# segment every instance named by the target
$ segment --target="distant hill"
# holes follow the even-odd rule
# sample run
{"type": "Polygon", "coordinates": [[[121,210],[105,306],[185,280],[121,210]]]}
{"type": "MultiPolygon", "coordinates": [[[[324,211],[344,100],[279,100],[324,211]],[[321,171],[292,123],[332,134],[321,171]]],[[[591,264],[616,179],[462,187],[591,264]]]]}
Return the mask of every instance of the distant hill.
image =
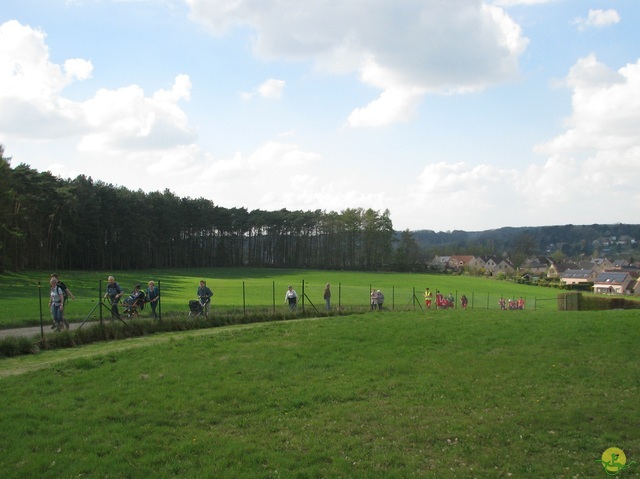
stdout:
{"type": "Polygon", "coordinates": [[[539,227],[507,227],[490,230],[470,232],[456,230],[449,232],[437,232],[430,230],[411,231],[416,243],[426,252],[436,252],[440,254],[477,254],[498,255],[526,250],[526,254],[550,255],[559,251],[568,256],[608,256],[629,255],[637,251],[640,234],[640,225],[618,224],[605,225],[594,224],[588,225],[543,226],[539,227]]]}

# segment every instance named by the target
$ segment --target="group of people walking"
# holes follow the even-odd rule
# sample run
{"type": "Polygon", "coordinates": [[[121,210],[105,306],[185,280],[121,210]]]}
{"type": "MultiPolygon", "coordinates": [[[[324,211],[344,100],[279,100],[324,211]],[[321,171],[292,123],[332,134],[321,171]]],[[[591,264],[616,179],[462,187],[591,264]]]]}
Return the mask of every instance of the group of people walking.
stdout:
{"type": "MultiPolygon", "coordinates": [[[[75,300],[76,298],[67,285],[59,279],[59,275],[55,273],[50,276],[50,297],[48,306],[51,313],[52,320],[52,324],[51,328],[59,332],[70,327],[69,322],[65,317],[65,307],[69,298],[75,300]]],[[[151,309],[151,314],[153,318],[158,318],[157,307],[159,303],[160,295],[159,288],[155,285],[154,281],[149,281],[146,291],[142,291],[140,284],[135,285],[133,290],[129,297],[124,300],[125,305],[130,306],[137,303],[141,305],[149,304],[151,309]]],[[[112,319],[120,317],[119,305],[122,297],[125,293],[123,289],[115,280],[114,276],[109,276],[104,297],[109,302],[112,319]]]]}
{"type": "MultiPolygon", "coordinates": [[[[435,309],[443,309],[454,308],[455,304],[455,300],[452,293],[447,294],[446,296],[440,292],[441,291],[436,290],[435,299],[435,309]]],[[[434,295],[427,286],[424,293],[424,298],[426,309],[431,309],[434,295]]],[[[463,294],[460,298],[460,304],[463,309],[467,309],[468,303],[468,298],[463,294]]]]}
{"type": "Polygon", "coordinates": [[[507,309],[512,310],[521,310],[525,309],[525,301],[521,296],[518,300],[511,299],[505,300],[504,297],[501,297],[498,303],[502,311],[507,309]]]}
{"type": "MultiPolygon", "coordinates": [[[[135,285],[133,292],[127,299],[121,300],[125,293],[123,289],[115,280],[114,276],[109,276],[104,297],[110,304],[112,318],[120,318],[119,305],[123,302],[125,306],[140,303],[140,310],[145,304],[149,304],[152,318],[158,318],[158,306],[160,299],[160,291],[153,281],[149,281],[146,290],[143,291],[140,284],[135,285]]],[[[52,274],[50,280],[51,288],[49,306],[53,322],[52,328],[60,332],[64,328],[69,329],[69,323],[64,316],[65,305],[69,298],[76,299],[69,289],[67,285],[60,280],[57,274],[52,274]]],[[[207,285],[205,280],[200,280],[196,293],[206,318],[210,312],[213,292],[207,285]]],[[[439,291],[435,292],[435,309],[454,308],[455,302],[452,292],[445,296],[439,291]]],[[[370,310],[383,310],[384,300],[384,295],[380,289],[370,289],[370,310]]],[[[284,299],[291,312],[296,310],[299,297],[293,286],[289,285],[284,299]]],[[[524,309],[524,300],[521,298],[516,301],[500,299],[500,309],[519,309],[524,309]]],[[[323,291],[323,296],[326,311],[331,311],[331,285],[327,282],[323,291]]],[[[425,288],[424,299],[426,309],[431,309],[434,301],[434,295],[429,288],[425,288]]],[[[463,309],[467,309],[468,301],[467,297],[463,294],[460,298],[460,305],[463,309]]]]}
{"type": "MultiPolygon", "coordinates": [[[[160,292],[154,281],[149,281],[146,291],[142,291],[141,284],[136,284],[132,292],[128,298],[124,300],[124,304],[130,307],[138,304],[142,308],[146,304],[150,305],[152,317],[158,318],[157,309],[160,298],[160,292]]],[[[125,293],[123,289],[115,280],[114,276],[109,276],[106,288],[106,292],[103,298],[108,299],[111,309],[112,319],[120,317],[119,305],[122,297],[125,293]]]]}

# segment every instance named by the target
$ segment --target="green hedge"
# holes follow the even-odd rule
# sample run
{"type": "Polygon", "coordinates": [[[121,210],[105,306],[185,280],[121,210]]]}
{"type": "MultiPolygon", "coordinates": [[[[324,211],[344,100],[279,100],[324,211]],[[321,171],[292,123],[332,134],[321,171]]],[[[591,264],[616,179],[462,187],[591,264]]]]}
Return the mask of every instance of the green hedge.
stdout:
{"type": "Polygon", "coordinates": [[[233,325],[272,321],[279,321],[310,316],[318,317],[318,312],[298,313],[239,315],[222,315],[206,318],[202,316],[185,318],[183,315],[167,318],[160,321],[147,319],[137,319],[129,320],[124,323],[120,321],[105,321],[101,324],[93,324],[73,330],[47,333],[42,337],[8,337],[0,340],[0,358],[10,357],[27,354],[34,354],[42,350],[52,350],[79,346],[98,342],[131,338],[165,332],[194,330],[233,325]]]}
{"type": "Polygon", "coordinates": [[[601,310],[624,309],[640,309],[640,301],[637,299],[630,299],[619,296],[603,296],[587,295],[577,292],[559,294],[557,298],[559,310],[567,310],[592,311],[601,310]]]}

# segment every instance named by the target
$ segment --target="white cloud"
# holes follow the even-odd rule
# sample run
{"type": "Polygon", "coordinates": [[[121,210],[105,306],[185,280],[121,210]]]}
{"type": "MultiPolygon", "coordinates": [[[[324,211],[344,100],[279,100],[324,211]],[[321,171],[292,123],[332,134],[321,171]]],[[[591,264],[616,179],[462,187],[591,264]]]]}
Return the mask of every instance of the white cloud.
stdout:
{"type": "Polygon", "coordinates": [[[408,121],[415,111],[416,105],[424,95],[424,90],[417,88],[404,88],[400,87],[396,88],[386,88],[377,100],[373,101],[365,107],[355,109],[350,115],[348,119],[348,125],[354,127],[371,127],[384,126],[391,123],[404,122],[408,121]]]}
{"type": "Polygon", "coordinates": [[[101,90],[91,99],[82,103],[85,118],[92,131],[84,136],[79,145],[81,151],[97,151],[112,150],[122,153],[134,150],[156,150],[171,149],[178,145],[185,145],[195,141],[195,135],[189,125],[186,115],[175,102],[189,96],[190,81],[187,76],[178,76],[170,91],[160,90],[151,97],[147,97],[142,89],[135,85],[114,90],[101,90]]]}
{"type": "Polygon", "coordinates": [[[240,96],[243,101],[249,101],[254,97],[256,93],[262,97],[268,99],[281,99],[282,97],[285,85],[285,81],[271,78],[266,80],[255,89],[255,92],[240,92],[240,96]]]}
{"type": "Polygon", "coordinates": [[[70,59],[65,61],[64,66],[64,70],[66,74],[67,79],[70,80],[74,79],[83,80],[90,78],[93,70],[93,65],[89,61],[82,59],[70,59]]]}
{"type": "Polygon", "coordinates": [[[62,72],[59,66],[51,63],[49,59],[49,53],[44,41],[45,36],[43,32],[21,25],[18,21],[13,20],[0,25],[0,66],[0,95],[27,101],[37,101],[50,102],[53,96],[69,83],[69,79],[62,72]]]}
{"type": "Polygon", "coordinates": [[[92,68],[89,62],[82,60],[70,60],[65,65],[65,70],[50,61],[44,33],[12,20],[0,25],[0,112],[0,132],[20,138],[28,137],[31,133],[43,138],[83,131],[83,126],[75,124],[82,115],[82,110],[73,102],[66,100],[60,96],[61,90],[76,79],[83,79],[89,76],[92,68]]]}
{"type": "Polygon", "coordinates": [[[590,9],[587,18],[577,18],[574,22],[580,29],[584,29],[588,27],[603,27],[619,23],[621,19],[617,11],[613,9],[606,10],[596,9],[590,9]]]}
{"type": "Polygon", "coordinates": [[[567,121],[568,130],[546,144],[538,146],[538,151],[550,154],[574,154],[578,152],[592,152],[598,150],[628,150],[640,145],[640,132],[637,127],[640,122],[640,60],[614,71],[598,61],[594,54],[579,60],[571,69],[566,79],[566,85],[573,89],[572,100],[573,114],[567,121]]]}
{"type": "Polygon", "coordinates": [[[559,0],[493,0],[493,4],[497,6],[502,6],[507,7],[521,5],[534,5],[550,3],[554,2],[559,0]]]}
{"type": "MultiPolygon", "coordinates": [[[[239,145],[243,151],[217,159],[196,145],[196,133],[180,103],[190,100],[192,87],[189,75],[178,75],[162,89],[149,93],[137,84],[99,90],[83,101],[71,100],[64,92],[70,84],[99,75],[88,60],[73,58],[56,64],[51,60],[44,33],[14,21],[0,25],[0,135],[10,149],[21,138],[36,140],[29,145],[48,141],[57,152],[61,144],[69,156],[44,155],[32,166],[71,178],[80,173],[129,188],[170,189],[180,196],[205,196],[226,207],[344,210],[349,207],[390,208],[396,228],[484,229],[491,226],[607,222],[637,222],[637,208],[612,208],[611,204],[637,204],[640,199],[640,132],[640,61],[614,70],[591,55],[576,62],[563,82],[572,93],[572,111],[563,133],[536,148],[547,159],[527,167],[496,167],[468,158],[466,162],[424,162],[416,179],[416,166],[393,164],[387,173],[376,158],[372,168],[345,161],[339,163],[290,140],[292,124],[279,125],[284,133],[258,147],[239,145]],[[609,198],[607,202],[590,201],[593,196],[609,198]]],[[[305,2],[262,0],[209,1],[192,0],[194,16],[201,10],[218,16],[206,18],[221,31],[238,22],[253,26],[256,32],[256,52],[266,57],[309,60],[322,72],[356,74],[362,83],[379,91],[351,109],[347,122],[352,127],[370,127],[411,120],[425,94],[449,94],[477,90],[517,75],[517,59],[526,44],[519,27],[501,9],[467,1],[406,1],[372,0],[364,6],[359,2],[305,2]],[[285,28],[292,18],[300,20],[285,28]]],[[[285,81],[272,78],[256,86],[246,97],[278,98],[284,93],[285,81]]],[[[403,158],[404,151],[398,146],[397,158],[403,158]]]]}
{"type": "Polygon", "coordinates": [[[333,73],[357,72],[363,82],[382,90],[380,97],[365,107],[354,110],[348,123],[352,126],[378,126],[405,120],[426,93],[449,93],[476,90],[514,78],[517,74],[517,61],[527,44],[519,26],[501,9],[478,1],[458,0],[426,0],[419,2],[412,0],[344,0],[340,2],[301,2],[297,0],[188,0],[193,18],[206,25],[218,35],[237,25],[248,25],[257,31],[254,47],[257,54],[269,58],[312,60],[317,69],[333,73]]]}
{"type": "Polygon", "coordinates": [[[319,154],[303,150],[299,145],[292,143],[269,141],[248,155],[238,152],[230,159],[211,160],[190,179],[188,187],[178,186],[178,192],[183,195],[187,189],[189,196],[214,196],[217,203],[231,207],[241,205],[250,209],[261,209],[272,210],[284,208],[301,209],[308,200],[314,198],[313,184],[317,177],[319,164],[322,158],[319,154]]]}
{"type": "MultiPolygon", "coordinates": [[[[98,153],[106,158],[112,155],[118,158],[118,164],[127,167],[129,159],[143,152],[149,153],[147,158],[161,158],[163,150],[170,151],[183,148],[195,140],[195,135],[184,112],[178,105],[179,101],[190,100],[191,81],[187,75],[177,75],[170,89],[157,91],[150,97],[136,84],[114,90],[100,90],[86,101],[74,101],[64,97],[64,90],[72,81],[89,79],[94,69],[90,61],[82,59],[67,59],[62,67],[51,61],[44,33],[15,21],[10,21],[0,25],[0,112],[0,133],[11,139],[57,140],[62,137],[75,138],[78,151],[87,154],[98,153]]],[[[75,171],[75,166],[70,164],[69,171],[75,171]]],[[[52,166],[57,171],[61,171],[60,167],[52,166]]]]}
{"type": "Polygon", "coordinates": [[[636,186],[640,180],[640,147],[621,151],[599,151],[585,160],[569,156],[553,156],[541,165],[531,165],[523,169],[498,168],[488,165],[455,164],[439,163],[426,165],[415,184],[408,185],[405,193],[399,192],[395,198],[386,198],[386,205],[392,211],[395,229],[403,229],[405,225],[414,225],[419,214],[425,227],[431,229],[450,229],[481,230],[506,226],[529,226],[563,224],[590,224],[596,222],[637,222],[637,209],[624,206],[640,202],[640,193],[636,186]]]}
{"type": "Polygon", "coordinates": [[[285,81],[281,80],[273,79],[268,79],[258,87],[258,91],[261,96],[265,98],[274,99],[280,99],[282,96],[285,84],[285,81]]]}
{"type": "Polygon", "coordinates": [[[637,222],[637,208],[628,205],[637,205],[640,198],[640,131],[637,127],[640,122],[640,60],[614,72],[591,55],[579,60],[571,69],[564,83],[573,90],[572,101],[573,110],[565,132],[536,149],[549,157],[543,164],[533,164],[523,169],[513,169],[466,163],[447,164],[443,162],[426,165],[415,185],[410,185],[410,199],[399,195],[393,221],[410,224],[412,220],[402,203],[414,205],[415,211],[429,211],[429,224],[434,225],[457,225],[464,229],[484,229],[490,224],[501,226],[564,224],[589,224],[595,222],[637,222]]]}

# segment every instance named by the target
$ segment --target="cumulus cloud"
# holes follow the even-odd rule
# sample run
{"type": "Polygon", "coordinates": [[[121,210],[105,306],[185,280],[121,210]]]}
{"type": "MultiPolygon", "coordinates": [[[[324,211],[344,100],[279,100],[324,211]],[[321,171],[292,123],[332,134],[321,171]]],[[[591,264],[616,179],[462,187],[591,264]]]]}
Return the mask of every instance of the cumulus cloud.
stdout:
{"type": "Polygon", "coordinates": [[[268,79],[258,87],[258,91],[262,97],[266,98],[275,99],[280,99],[282,96],[285,84],[285,81],[281,80],[273,79],[268,79]]]}
{"type": "Polygon", "coordinates": [[[565,80],[566,85],[572,89],[572,116],[566,120],[567,131],[549,142],[538,147],[538,151],[553,154],[571,154],[582,151],[609,150],[627,150],[640,145],[640,134],[636,126],[640,120],[640,59],[635,63],[627,65],[615,71],[598,61],[594,54],[578,60],[571,69],[565,80]]]}
{"type": "Polygon", "coordinates": [[[577,61],[565,78],[565,85],[572,89],[572,116],[566,120],[566,131],[535,149],[548,158],[540,164],[532,164],[522,169],[477,165],[467,162],[426,164],[415,185],[410,185],[408,196],[399,195],[395,201],[394,222],[411,224],[410,213],[401,203],[412,204],[417,211],[429,211],[429,225],[445,225],[453,223],[464,229],[485,229],[487,224],[498,226],[565,224],[589,224],[595,222],[637,222],[637,209],[627,205],[637,205],[640,200],[640,132],[637,127],[640,122],[640,60],[614,71],[600,62],[593,54],[577,61]]]}
{"type": "Polygon", "coordinates": [[[426,165],[411,194],[416,205],[428,205],[433,223],[447,224],[445,216],[455,213],[460,225],[471,229],[481,217],[485,226],[487,218],[499,211],[504,217],[495,219],[494,225],[535,225],[571,223],[585,224],[610,221],[637,222],[637,208],[626,208],[625,205],[636,204],[640,201],[640,133],[636,127],[640,122],[640,60],[614,71],[598,61],[593,54],[579,60],[571,69],[564,82],[572,91],[572,115],[567,121],[567,130],[557,137],[537,147],[537,151],[549,156],[543,164],[533,164],[522,170],[498,168],[484,165],[438,163],[426,165]],[[571,216],[569,221],[566,215],[568,210],[571,216]]]}
{"type": "Polygon", "coordinates": [[[598,61],[594,54],[577,61],[565,78],[564,84],[572,90],[572,114],[566,121],[566,131],[535,149],[547,157],[543,162],[522,168],[504,168],[467,162],[450,163],[442,162],[427,164],[414,184],[408,186],[406,194],[399,190],[394,197],[387,197],[387,203],[394,214],[394,224],[412,224],[414,211],[428,211],[430,229],[453,224],[463,229],[486,229],[488,224],[497,227],[507,225],[589,224],[595,222],[637,222],[637,205],[640,200],[640,132],[637,127],[640,122],[640,60],[615,70],[598,61]]]}
{"type": "MultiPolygon", "coordinates": [[[[188,75],[177,75],[170,88],[156,91],[150,97],[136,84],[113,90],[100,89],[93,97],[83,101],[74,101],[64,96],[64,89],[75,81],[81,81],[91,77],[93,70],[92,62],[82,59],[67,59],[62,66],[51,61],[44,33],[15,21],[10,21],[0,25],[0,109],[0,132],[10,139],[58,140],[63,136],[77,141],[77,151],[89,158],[113,158],[112,164],[123,167],[130,165],[133,158],[143,157],[161,159],[164,152],[169,151],[177,157],[195,140],[195,133],[189,124],[186,114],[177,104],[181,101],[189,101],[191,84],[188,75]]],[[[54,172],[64,175],[64,168],[59,165],[48,165],[54,172]]],[[[71,177],[76,168],[70,162],[66,167],[71,177]]],[[[87,165],[83,165],[83,172],[92,169],[87,165]]],[[[104,181],[116,181],[105,176],[104,181]]]]}
{"type": "Polygon", "coordinates": [[[177,106],[176,102],[189,97],[190,83],[188,77],[181,75],[176,78],[171,90],[158,90],[152,97],[147,97],[143,89],[135,85],[113,90],[99,90],[93,98],[82,103],[86,121],[91,128],[90,132],[81,139],[79,146],[80,151],[100,151],[111,150],[121,153],[137,150],[160,150],[190,143],[195,140],[195,133],[191,130],[185,113],[177,106]]]}
{"type": "Polygon", "coordinates": [[[281,99],[282,97],[286,81],[271,78],[266,80],[255,89],[255,92],[241,92],[240,95],[244,101],[249,101],[257,94],[262,97],[268,99],[281,99]]]}
{"type": "Polygon", "coordinates": [[[319,154],[302,149],[299,145],[290,142],[270,141],[248,154],[238,152],[230,158],[211,161],[192,176],[187,186],[177,185],[177,192],[189,196],[209,196],[213,193],[220,204],[231,207],[241,205],[250,209],[262,209],[271,210],[285,208],[301,209],[315,198],[314,188],[321,158],[319,154]]]}
{"type": "Polygon", "coordinates": [[[424,94],[424,90],[419,88],[406,88],[398,87],[385,89],[378,99],[374,100],[365,107],[355,109],[350,115],[348,119],[348,125],[354,127],[373,127],[382,126],[392,123],[409,121],[414,112],[417,104],[424,94]]]}
{"type": "Polygon", "coordinates": [[[76,123],[82,118],[82,110],[76,103],[68,101],[60,96],[61,91],[73,81],[85,79],[90,76],[92,69],[91,62],[77,59],[67,61],[63,69],[49,60],[49,51],[45,43],[45,35],[42,31],[25,26],[14,20],[0,25],[0,109],[0,131],[21,138],[29,135],[29,131],[36,132],[43,137],[64,135],[84,130],[83,126],[76,123]]]}
{"type": "Polygon", "coordinates": [[[519,26],[499,7],[466,0],[426,0],[419,2],[412,0],[345,0],[341,2],[300,2],[296,0],[234,0],[188,0],[192,18],[206,25],[216,34],[223,34],[235,25],[248,25],[256,31],[254,49],[258,55],[268,58],[311,60],[319,70],[334,73],[357,73],[362,81],[382,91],[379,98],[353,111],[348,123],[352,126],[380,126],[407,119],[415,107],[426,93],[454,93],[476,90],[511,79],[517,74],[517,61],[527,44],[519,26]]]}
{"type": "Polygon", "coordinates": [[[589,27],[603,27],[619,23],[621,19],[617,11],[613,9],[604,10],[598,9],[590,9],[587,18],[577,18],[574,22],[578,27],[580,29],[585,29],[589,27]]]}
{"type": "Polygon", "coordinates": [[[551,3],[559,0],[494,0],[493,4],[498,6],[502,6],[507,7],[521,5],[533,5],[551,3]]]}

